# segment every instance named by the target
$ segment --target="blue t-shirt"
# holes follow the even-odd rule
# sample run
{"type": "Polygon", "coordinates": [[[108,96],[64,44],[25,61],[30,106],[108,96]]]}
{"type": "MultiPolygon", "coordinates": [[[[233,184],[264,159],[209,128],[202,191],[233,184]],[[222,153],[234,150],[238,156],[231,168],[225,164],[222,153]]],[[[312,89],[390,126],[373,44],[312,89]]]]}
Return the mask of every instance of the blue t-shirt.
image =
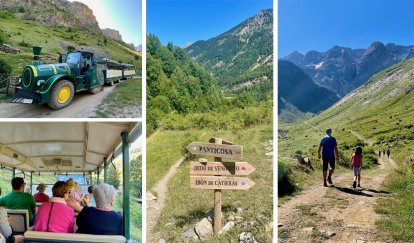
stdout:
{"type": "Polygon", "coordinates": [[[122,227],[123,223],[123,218],[121,214],[117,212],[113,211],[105,211],[97,209],[94,207],[84,207],[78,216],[76,221],[78,228],[79,233],[91,234],[108,235],[122,235],[123,229],[122,227]]]}
{"type": "Polygon", "coordinates": [[[322,146],[322,157],[335,157],[334,149],[337,144],[336,140],[334,137],[326,135],[326,136],[322,138],[320,142],[320,146],[322,146]]]}

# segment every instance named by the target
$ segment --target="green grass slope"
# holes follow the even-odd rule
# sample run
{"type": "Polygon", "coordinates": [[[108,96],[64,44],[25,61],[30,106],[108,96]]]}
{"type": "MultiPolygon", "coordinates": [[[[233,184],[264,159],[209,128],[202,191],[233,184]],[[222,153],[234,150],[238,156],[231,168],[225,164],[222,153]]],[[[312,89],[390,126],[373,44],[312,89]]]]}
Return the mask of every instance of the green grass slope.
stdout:
{"type": "Polygon", "coordinates": [[[21,54],[7,54],[0,51],[0,58],[5,60],[13,67],[12,75],[19,76],[26,65],[30,64],[33,58],[32,49],[32,45],[39,45],[43,47],[41,55],[45,55],[58,56],[58,52],[66,52],[68,46],[72,46],[78,50],[82,48],[86,50],[92,50],[100,57],[107,57],[113,60],[124,63],[130,63],[135,65],[137,72],[141,73],[141,55],[137,52],[130,50],[120,43],[112,40],[106,39],[103,35],[91,34],[83,31],[70,28],[56,27],[47,27],[34,22],[15,18],[11,13],[5,12],[0,12],[0,36],[3,36],[4,43],[12,46],[21,50],[21,54]]]}
{"type": "Polygon", "coordinates": [[[295,183],[299,181],[299,188],[304,183],[310,183],[312,179],[319,177],[321,173],[308,173],[295,170],[294,166],[295,162],[291,157],[299,151],[316,161],[317,147],[325,129],[331,126],[338,141],[341,154],[341,163],[345,164],[352,152],[352,148],[358,145],[363,145],[365,150],[372,154],[371,159],[378,149],[391,148],[391,156],[399,166],[398,170],[392,173],[386,182],[385,189],[394,193],[390,199],[382,200],[376,210],[385,215],[378,224],[392,235],[396,240],[409,241],[414,237],[413,230],[414,206],[412,184],[413,179],[414,157],[413,147],[414,137],[414,122],[413,118],[414,107],[414,59],[410,59],[386,69],[373,76],[369,81],[348,95],[324,112],[303,122],[292,124],[279,124],[279,160],[280,166],[289,168],[284,175],[279,175],[279,180],[283,177],[287,177],[295,183]],[[361,139],[370,142],[372,146],[363,143],[361,139]]]}

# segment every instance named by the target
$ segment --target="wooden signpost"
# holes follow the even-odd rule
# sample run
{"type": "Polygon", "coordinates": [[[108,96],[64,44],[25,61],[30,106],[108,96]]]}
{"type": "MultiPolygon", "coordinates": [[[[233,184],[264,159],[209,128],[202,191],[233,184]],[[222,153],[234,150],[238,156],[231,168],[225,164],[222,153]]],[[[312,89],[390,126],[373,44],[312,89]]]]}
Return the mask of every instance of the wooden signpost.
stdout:
{"type": "Polygon", "coordinates": [[[221,175],[225,176],[236,175],[248,175],[256,170],[255,168],[247,162],[190,162],[190,174],[195,175],[221,175]]]}
{"type": "Polygon", "coordinates": [[[256,184],[247,177],[232,177],[233,175],[242,176],[246,176],[255,171],[255,168],[250,164],[246,162],[222,162],[222,158],[226,158],[236,160],[241,160],[243,153],[243,147],[239,145],[233,145],[231,142],[225,141],[220,138],[211,138],[209,143],[197,142],[193,142],[186,147],[189,152],[195,155],[214,156],[214,162],[190,162],[190,188],[199,189],[214,189],[214,233],[216,236],[221,229],[221,190],[247,190],[256,184]]]}
{"type": "Polygon", "coordinates": [[[243,147],[238,145],[230,145],[220,144],[222,143],[217,144],[197,142],[192,142],[194,143],[189,144],[186,148],[189,152],[195,155],[197,155],[212,156],[222,158],[228,158],[237,160],[241,160],[242,159],[243,147]]]}
{"type": "Polygon", "coordinates": [[[256,184],[247,177],[240,177],[218,176],[190,176],[190,187],[196,189],[219,189],[242,190],[247,190],[256,184]]]}

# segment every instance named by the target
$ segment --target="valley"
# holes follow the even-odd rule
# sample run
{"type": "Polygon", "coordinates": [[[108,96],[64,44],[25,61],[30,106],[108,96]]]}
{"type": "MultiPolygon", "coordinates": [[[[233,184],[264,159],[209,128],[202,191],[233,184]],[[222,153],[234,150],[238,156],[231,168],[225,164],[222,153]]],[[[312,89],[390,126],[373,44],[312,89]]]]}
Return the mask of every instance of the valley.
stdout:
{"type": "MultiPolygon", "coordinates": [[[[183,49],[170,42],[164,46],[155,34],[147,35],[147,189],[148,197],[147,218],[149,222],[148,232],[151,242],[163,241],[168,242],[193,241],[200,240],[204,242],[228,242],[236,240],[248,232],[259,242],[272,242],[273,219],[272,190],[273,163],[273,106],[272,33],[272,10],[259,11],[256,16],[249,18],[227,32],[206,41],[198,41],[183,49]],[[184,148],[192,142],[208,142],[213,136],[243,146],[243,161],[249,161],[257,170],[248,177],[256,184],[248,190],[223,190],[222,221],[223,232],[218,235],[213,235],[212,220],[212,210],[214,203],[212,190],[198,190],[190,188],[190,161],[197,161],[200,157],[213,161],[210,156],[193,156],[184,148]],[[268,41],[266,46],[259,46],[256,42],[268,41]],[[212,70],[216,68],[221,69],[220,74],[212,70]],[[198,227],[205,227],[202,233],[198,227]]],[[[232,150],[199,147],[203,153],[214,153],[228,156],[232,154],[232,150]]],[[[222,185],[239,185],[232,181],[222,181],[222,185]]]]}
{"type": "Polygon", "coordinates": [[[344,239],[374,241],[408,241],[413,238],[411,222],[412,212],[406,209],[414,205],[409,199],[414,195],[409,188],[413,177],[413,125],[412,121],[414,97],[412,91],[413,83],[414,59],[410,59],[389,67],[372,76],[368,81],[319,114],[306,120],[292,123],[279,123],[279,157],[278,161],[279,173],[279,212],[286,225],[286,231],[279,227],[279,238],[290,242],[300,232],[292,229],[290,237],[288,229],[292,223],[297,229],[306,228],[302,233],[307,235],[308,239],[334,241],[344,239]],[[333,129],[333,136],[337,138],[340,157],[334,181],[336,187],[324,189],[321,183],[321,165],[317,158],[317,149],[324,130],[329,127],[333,129]],[[352,173],[348,168],[348,162],[353,150],[357,146],[362,146],[364,155],[361,187],[365,189],[360,193],[353,193],[352,184],[352,173]],[[311,159],[314,171],[299,165],[294,157],[298,153],[311,159]],[[360,214],[366,214],[366,220],[361,219],[358,224],[350,222],[353,210],[360,214]],[[387,149],[391,150],[391,159],[378,156],[378,151],[387,149]],[[293,210],[292,221],[284,214],[293,210]],[[294,217],[304,217],[304,222],[295,222],[294,217]],[[306,196],[311,194],[315,201],[307,201],[306,196]],[[377,234],[365,232],[366,227],[377,234]],[[330,230],[336,234],[326,234],[330,230]],[[354,235],[346,234],[352,230],[354,235]],[[353,208],[355,204],[360,207],[353,208]]]}

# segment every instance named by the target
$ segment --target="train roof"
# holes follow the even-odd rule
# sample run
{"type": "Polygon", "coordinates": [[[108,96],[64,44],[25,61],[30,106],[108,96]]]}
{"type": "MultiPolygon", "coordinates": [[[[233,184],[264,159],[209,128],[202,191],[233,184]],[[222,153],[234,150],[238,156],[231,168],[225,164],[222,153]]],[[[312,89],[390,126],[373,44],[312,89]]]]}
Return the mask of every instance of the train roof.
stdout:
{"type": "Polygon", "coordinates": [[[0,131],[0,165],[27,172],[79,173],[96,171],[97,167],[102,167],[105,157],[110,161],[121,153],[121,132],[128,132],[131,142],[137,139],[141,135],[142,131],[141,123],[135,122],[3,122],[0,131]]]}

